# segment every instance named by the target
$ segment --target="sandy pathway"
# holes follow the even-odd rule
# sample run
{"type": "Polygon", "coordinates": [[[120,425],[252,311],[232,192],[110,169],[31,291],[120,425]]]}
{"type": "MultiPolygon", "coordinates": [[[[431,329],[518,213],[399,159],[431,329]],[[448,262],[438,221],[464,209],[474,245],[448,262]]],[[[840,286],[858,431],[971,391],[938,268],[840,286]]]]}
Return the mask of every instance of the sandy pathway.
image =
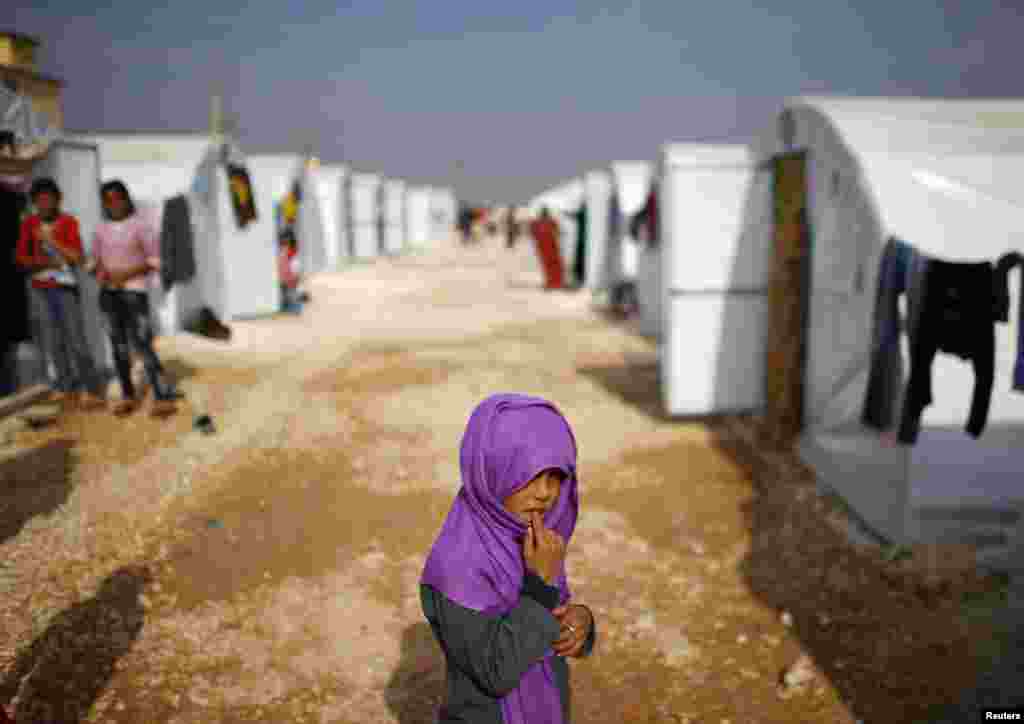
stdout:
{"type": "Polygon", "coordinates": [[[443,690],[444,663],[419,610],[416,584],[424,557],[458,485],[457,446],[474,403],[496,391],[521,391],[554,399],[570,418],[580,444],[582,514],[569,554],[574,594],[597,612],[600,642],[594,658],[572,663],[576,722],[797,722],[910,721],[930,707],[951,701],[973,667],[970,637],[983,629],[962,617],[959,594],[989,590],[985,582],[960,581],[957,590],[923,590],[914,577],[870,551],[854,549],[827,523],[836,513],[801,479],[760,487],[722,425],[669,422],[658,415],[656,348],[592,311],[584,294],[542,293],[528,248],[508,252],[492,244],[370,264],[315,280],[314,303],[302,318],[240,323],[230,347],[189,337],[162,340],[161,352],[183,371],[190,412],[211,412],[219,428],[213,437],[190,431],[189,418],[123,423],[72,415],[55,430],[18,433],[17,447],[0,458],[0,480],[18,493],[0,493],[0,585],[7,598],[0,608],[0,697],[28,721],[431,723],[443,690]],[[807,684],[779,696],[778,676],[803,654],[814,664],[807,684]]]}

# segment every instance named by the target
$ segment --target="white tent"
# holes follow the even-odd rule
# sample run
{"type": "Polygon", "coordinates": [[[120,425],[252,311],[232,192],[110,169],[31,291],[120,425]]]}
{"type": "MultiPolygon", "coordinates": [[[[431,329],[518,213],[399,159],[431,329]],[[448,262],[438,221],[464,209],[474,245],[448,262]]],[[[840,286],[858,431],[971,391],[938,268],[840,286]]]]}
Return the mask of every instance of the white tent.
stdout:
{"type": "Polygon", "coordinates": [[[336,269],[344,264],[349,256],[346,189],[347,168],[340,164],[323,164],[315,172],[317,180],[318,200],[323,222],[327,268],[336,269]]]}
{"type": "Polygon", "coordinates": [[[764,338],[758,334],[765,329],[766,282],[764,233],[743,235],[743,220],[753,213],[744,207],[747,200],[766,202],[760,188],[751,189],[755,171],[747,147],[671,144],[663,147],[659,168],[660,285],[659,293],[663,324],[661,378],[664,405],[669,415],[692,415],[754,409],[764,400],[764,338]],[[724,320],[735,321],[735,328],[748,333],[722,333],[724,320]]]}
{"type": "MultiPolygon", "coordinates": [[[[1024,216],[1024,101],[995,101],[801,98],[789,101],[781,117],[751,143],[752,160],[765,167],[753,184],[743,233],[754,254],[772,248],[773,229],[773,187],[805,193],[811,242],[809,288],[803,291],[808,311],[803,386],[803,431],[799,451],[825,486],[839,493],[875,531],[894,541],[941,537],[1019,541],[1012,528],[1020,518],[1024,464],[1024,394],[1009,391],[1019,323],[1016,300],[1021,291],[1013,281],[1010,324],[996,324],[996,368],[987,429],[977,440],[963,432],[975,382],[971,365],[941,352],[932,366],[933,403],[924,410],[921,435],[914,446],[882,444],[879,434],[860,425],[868,377],[871,336],[880,258],[885,239],[894,234],[930,257],[956,262],[992,261],[1005,252],[1024,248],[1020,232],[1024,216]],[[806,174],[806,184],[791,185],[783,171],[806,174]],[[783,161],[785,152],[807,152],[783,161]]],[[[721,334],[760,337],[767,333],[742,316],[726,317],[721,334]]],[[[737,264],[765,270],[768,263],[737,258],[737,264]]],[[[720,370],[735,360],[719,359],[720,370]]],[[[782,204],[780,214],[797,207],[782,204]]],[[[799,200],[782,195],[782,203],[799,200]]]]}
{"type": "Polygon", "coordinates": [[[407,240],[410,247],[416,249],[425,249],[435,241],[432,237],[431,218],[431,189],[424,187],[411,187],[406,190],[405,203],[405,227],[407,231],[407,240]]]}
{"type": "Polygon", "coordinates": [[[387,255],[396,255],[402,252],[405,239],[404,219],[405,215],[405,195],[406,185],[404,181],[396,179],[385,179],[380,186],[381,251],[387,255]]]}
{"type": "Polygon", "coordinates": [[[559,245],[567,277],[575,261],[577,224],[569,214],[576,211],[583,202],[585,190],[583,180],[578,178],[565,182],[543,193],[528,204],[529,211],[534,215],[539,214],[540,210],[545,207],[551,212],[559,226],[559,245]]]}
{"type": "MultiPolygon", "coordinates": [[[[639,312],[639,327],[642,334],[653,337],[661,337],[663,322],[662,285],[663,275],[662,271],[663,261],[660,245],[645,233],[638,240],[637,258],[636,289],[639,312]]],[[[659,180],[657,175],[652,175],[648,187],[644,192],[644,199],[641,209],[646,205],[650,195],[658,193],[659,180]]]]}
{"type": "Polygon", "coordinates": [[[628,219],[643,208],[653,169],[651,162],[621,161],[610,164],[611,180],[611,189],[608,224],[608,237],[605,251],[607,276],[603,281],[610,286],[623,281],[636,281],[639,245],[630,233],[628,219]]]}
{"type": "MultiPolygon", "coordinates": [[[[329,259],[319,192],[319,172],[302,155],[284,153],[280,154],[257,154],[250,157],[251,170],[258,203],[263,203],[271,216],[275,216],[275,207],[283,201],[296,183],[299,187],[302,198],[298,206],[295,230],[303,274],[315,274],[327,268],[329,259]]],[[[274,233],[275,250],[278,242],[274,233]]]]}
{"type": "Polygon", "coordinates": [[[437,241],[450,241],[454,231],[458,209],[458,203],[454,191],[449,188],[443,188],[433,187],[431,191],[431,210],[432,226],[431,237],[437,241]]]}
{"type": "Polygon", "coordinates": [[[378,192],[382,178],[373,174],[355,173],[348,177],[348,219],[350,227],[351,255],[353,259],[366,260],[375,258],[379,252],[379,243],[378,192]]]}
{"type": "Polygon", "coordinates": [[[592,291],[603,289],[607,283],[607,254],[611,190],[611,176],[606,170],[595,170],[585,174],[583,201],[586,205],[586,224],[587,228],[585,286],[592,291]]]}
{"type": "MultiPolygon", "coordinates": [[[[244,274],[229,274],[229,267],[236,254],[255,264],[258,257],[243,250],[261,236],[260,228],[269,225],[257,198],[257,213],[262,217],[239,231],[235,224],[226,172],[221,162],[224,150],[206,133],[164,134],[121,133],[115,134],[99,133],[79,136],[83,140],[97,144],[100,150],[103,181],[119,179],[126,184],[141,213],[148,215],[157,229],[161,227],[164,201],[180,194],[187,199],[193,229],[196,275],[189,283],[175,285],[166,295],[158,283],[152,290],[153,310],[159,328],[165,335],[181,331],[201,306],[208,306],[223,320],[229,320],[261,298],[260,292],[275,292],[276,267],[268,260],[267,273],[274,275],[263,289],[254,288],[254,279],[244,274]]],[[[240,152],[229,142],[229,153],[239,160],[240,152]]]]}

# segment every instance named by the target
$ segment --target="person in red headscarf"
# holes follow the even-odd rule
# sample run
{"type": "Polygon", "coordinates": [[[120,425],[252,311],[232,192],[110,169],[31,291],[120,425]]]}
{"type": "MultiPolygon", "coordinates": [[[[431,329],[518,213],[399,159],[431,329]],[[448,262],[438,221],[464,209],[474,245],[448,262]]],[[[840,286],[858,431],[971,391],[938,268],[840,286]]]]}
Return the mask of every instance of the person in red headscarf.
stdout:
{"type": "Polygon", "coordinates": [[[537,251],[545,276],[545,290],[561,289],[563,285],[564,272],[559,243],[559,228],[557,223],[545,206],[541,211],[540,217],[532,222],[530,226],[531,233],[535,241],[537,251]]]}

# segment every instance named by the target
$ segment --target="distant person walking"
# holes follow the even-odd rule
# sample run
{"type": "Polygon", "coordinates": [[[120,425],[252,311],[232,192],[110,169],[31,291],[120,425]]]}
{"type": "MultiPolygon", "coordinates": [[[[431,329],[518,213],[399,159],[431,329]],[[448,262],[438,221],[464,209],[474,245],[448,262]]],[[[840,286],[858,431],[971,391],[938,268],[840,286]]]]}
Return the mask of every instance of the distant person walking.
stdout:
{"type": "Polygon", "coordinates": [[[545,290],[562,289],[564,279],[564,269],[559,244],[559,237],[560,233],[558,225],[546,207],[541,210],[539,218],[533,221],[530,226],[531,234],[534,239],[537,252],[545,277],[545,290]]]}
{"type": "Polygon", "coordinates": [[[96,278],[102,286],[100,305],[108,320],[117,371],[124,399],[114,408],[116,414],[126,414],[135,410],[139,402],[131,375],[131,352],[133,348],[142,357],[146,373],[155,398],[152,413],[156,416],[175,413],[176,390],[164,380],[165,371],[153,347],[154,335],[148,293],[151,273],[160,269],[160,252],[158,235],[152,224],[137,212],[126,186],[120,181],[110,181],[102,185],[101,195],[106,221],[97,228],[93,245],[96,278]]]}
{"type": "Polygon", "coordinates": [[[516,217],[518,211],[516,206],[509,207],[506,223],[506,235],[507,233],[506,245],[509,249],[513,248],[518,235],[519,230],[516,217]]]}
{"type": "Polygon", "coordinates": [[[91,406],[102,405],[102,382],[87,341],[79,287],[75,269],[83,262],[83,249],[77,218],[61,211],[62,193],[56,182],[49,178],[40,178],[33,183],[29,195],[37,213],[25,218],[17,245],[17,263],[32,274],[32,295],[42,321],[42,346],[45,356],[51,360],[56,372],[56,397],[70,403],[83,402],[91,406]]]}
{"type": "Polygon", "coordinates": [[[460,209],[459,213],[458,224],[462,239],[463,245],[468,245],[471,241],[471,237],[474,214],[473,210],[470,206],[463,204],[460,209]]]}

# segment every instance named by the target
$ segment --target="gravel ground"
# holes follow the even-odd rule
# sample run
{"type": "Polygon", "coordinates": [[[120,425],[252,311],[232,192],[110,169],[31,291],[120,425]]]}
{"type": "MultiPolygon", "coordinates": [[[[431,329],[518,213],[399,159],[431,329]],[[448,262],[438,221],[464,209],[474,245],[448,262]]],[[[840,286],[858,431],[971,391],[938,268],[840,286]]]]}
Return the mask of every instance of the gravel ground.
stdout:
{"type": "Polygon", "coordinates": [[[177,418],[119,420],[97,412],[71,412],[50,429],[17,431],[0,453],[0,680],[0,701],[25,722],[391,722],[425,724],[433,721],[444,686],[444,662],[419,609],[417,580],[424,558],[458,486],[458,440],[473,404],[494,391],[520,391],[550,397],[566,411],[580,443],[581,518],[568,555],[574,595],[596,612],[600,641],[592,659],[572,662],[576,722],[907,722],[954,703],[992,652],[977,643],[993,640],[990,619],[965,613],[964,600],[990,600],[998,585],[967,570],[924,570],[917,552],[909,560],[888,562],[878,550],[848,542],[840,509],[818,496],[805,471],[771,475],[725,421],[666,421],[659,412],[656,347],[595,311],[584,293],[543,293],[529,247],[507,252],[493,240],[468,250],[445,244],[433,253],[362,265],[312,280],[313,303],[301,317],[237,323],[229,346],[188,336],[161,340],[160,351],[180,379],[189,400],[177,418]],[[210,436],[191,430],[193,414],[211,413],[218,431],[210,436]]]}

